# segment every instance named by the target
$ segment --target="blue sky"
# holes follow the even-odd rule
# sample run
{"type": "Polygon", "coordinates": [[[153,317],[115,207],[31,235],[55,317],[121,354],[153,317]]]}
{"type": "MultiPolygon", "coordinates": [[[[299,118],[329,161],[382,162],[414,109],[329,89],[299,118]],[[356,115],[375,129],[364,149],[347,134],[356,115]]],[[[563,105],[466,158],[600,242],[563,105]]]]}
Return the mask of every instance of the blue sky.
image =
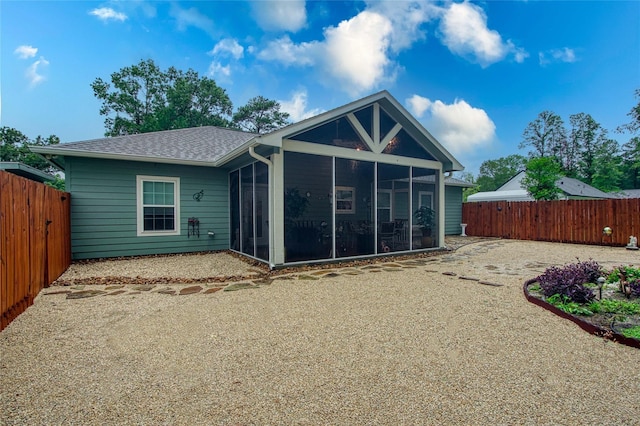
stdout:
{"type": "Polygon", "coordinates": [[[500,1],[466,2],[397,1],[375,2],[326,1],[217,1],[169,2],[133,0],[95,2],[75,1],[4,1],[0,2],[1,59],[1,125],[17,128],[31,138],[55,134],[67,142],[103,137],[104,117],[99,115],[100,102],[94,97],[89,84],[98,77],[108,80],[111,73],[150,57],[163,69],[174,66],[185,71],[190,68],[213,79],[227,91],[236,109],[258,94],[277,101],[296,121],[386,88],[475,175],[483,161],[526,151],[517,149],[524,128],[543,110],[553,110],[568,124],[571,113],[589,113],[622,144],[629,136],[612,133],[616,127],[629,121],[626,114],[637,102],[632,92],[640,86],[640,1],[500,1]]]}

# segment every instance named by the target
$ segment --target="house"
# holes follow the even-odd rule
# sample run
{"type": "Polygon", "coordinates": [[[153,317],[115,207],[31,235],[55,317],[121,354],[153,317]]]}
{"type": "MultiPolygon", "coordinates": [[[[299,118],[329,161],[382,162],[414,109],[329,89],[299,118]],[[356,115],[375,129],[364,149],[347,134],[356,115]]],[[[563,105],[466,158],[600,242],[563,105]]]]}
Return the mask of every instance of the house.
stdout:
{"type": "MultiPolygon", "coordinates": [[[[521,171],[495,191],[480,192],[467,196],[467,202],[493,201],[534,201],[534,198],[529,195],[526,189],[522,187],[522,180],[525,175],[525,171],[521,171]]],[[[618,198],[615,195],[601,191],[576,179],[567,177],[562,177],[556,181],[556,185],[561,191],[560,199],[597,199],[618,198]]]]}
{"type": "Polygon", "coordinates": [[[42,183],[51,182],[55,181],[55,176],[51,175],[40,170],[20,162],[8,162],[2,161],[0,164],[0,170],[4,171],[32,180],[42,183]]]}
{"type": "Polygon", "coordinates": [[[462,187],[467,185],[444,174],[463,169],[462,165],[387,92],[383,91],[264,135],[214,127],[191,128],[92,140],[31,148],[66,171],[66,191],[71,192],[72,251],[74,259],[189,252],[230,249],[277,267],[288,264],[370,256],[392,252],[408,252],[444,246],[444,234],[460,234],[462,187]],[[432,208],[435,215],[433,226],[420,228],[412,213],[421,206],[432,208]]]}

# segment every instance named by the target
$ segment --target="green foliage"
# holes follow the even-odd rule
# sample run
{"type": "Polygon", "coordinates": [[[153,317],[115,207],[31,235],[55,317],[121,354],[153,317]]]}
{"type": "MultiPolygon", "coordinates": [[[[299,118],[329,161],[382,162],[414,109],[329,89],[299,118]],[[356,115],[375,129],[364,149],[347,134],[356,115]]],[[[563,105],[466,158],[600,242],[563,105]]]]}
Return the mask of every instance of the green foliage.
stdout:
{"type": "Polygon", "coordinates": [[[616,283],[624,278],[629,281],[636,281],[640,280],[640,268],[635,268],[632,266],[620,266],[613,269],[608,275],[606,279],[606,283],[616,283]]]}
{"type": "Polygon", "coordinates": [[[622,173],[621,184],[621,188],[640,188],[640,137],[637,136],[632,138],[622,146],[622,160],[621,169],[622,173]]]}
{"type": "Polygon", "coordinates": [[[171,67],[167,71],[163,71],[149,58],[112,74],[110,83],[98,78],[91,84],[94,94],[102,103],[100,114],[106,116],[105,122],[106,136],[116,136],[190,127],[210,125],[229,127],[232,104],[225,90],[218,87],[214,81],[206,77],[200,77],[197,72],[190,69],[186,72],[171,67]]]}
{"type": "Polygon", "coordinates": [[[555,306],[561,310],[565,312],[574,315],[592,316],[595,313],[589,309],[582,304],[576,302],[572,302],[568,296],[558,294],[554,294],[546,299],[549,303],[555,306]]]}
{"type": "Polygon", "coordinates": [[[532,157],[555,157],[559,159],[566,147],[567,136],[563,121],[560,116],[550,111],[542,111],[534,121],[530,122],[523,132],[523,139],[518,148],[532,147],[532,150],[528,153],[532,157]]]}
{"type": "Polygon", "coordinates": [[[511,155],[494,160],[487,160],[482,163],[479,170],[479,174],[476,183],[479,191],[493,191],[497,189],[522,170],[525,169],[526,162],[526,158],[517,154],[511,155]]]}
{"type": "Polygon", "coordinates": [[[304,213],[309,203],[308,198],[300,194],[299,190],[296,188],[290,188],[285,191],[285,220],[292,220],[302,216],[304,213]]]}
{"type": "Polygon", "coordinates": [[[433,228],[435,221],[435,211],[427,206],[421,206],[414,212],[414,216],[416,220],[415,224],[419,226],[423,231],[428,230],[433,228]]]}
{"type": "Polygon", "coordinates": [[[44,138],[38,135],[35,140],[31,140],[25,135],[16,129],[8,127],[2,127],[0,130],[0,137],[1,141],[0,148],[0,161],[15,162],[19,162],[48,173],[52,173],[56,170],[52,165],[39,155],[30,151],[30,146],[39,146],[56,145],[60,143],[60,139],[54,135],[44,138]]]}
{"type": "Polygon", "coordinates": [[[525,176],[522,180],[522,185],[535,200],[556,200],[561,192],[556,186],[556,182],[561,176],[561,170],[559,165],[555,158],[549,157],[541,157],[537,158],[533,158],[527,162],[527,168],[525,176]]]}
{"type": "Polygon", "coordinates": [[[262,134],[271,132],[288,124],[289,113],[284,112],[280,112],[280,104],[275,101],[267,99],[261,96],[257,96],[249,100],[247,105],[240,107],[237,112],[233,115],[233,124],[244,130],[249,132],[262,134]]]}
{"type": "Polygon", "coordinates": [[[591,302],[589,305],[589,309],[595,312],[613,313],[616,314],[633,315],[640,314],[640,304],[633,302],[621,300],[609,299],[601,299],[603,300],[591,302]],[[592,305],[597,305],[598,307],[592,310],[592,305]]]}
{"type": "Polygon", "coordinates": [[[595,183],[594,178],[598,172],[598,166],[600,169],[600,175],[604,173],[603,169],[612,168],[616,171],[608,173],[610,178],[615,178],[616,182],[610,182],[609,185],[617,189],[620,178],[619,166],[615,161],[611,161],[611,156],[618,156],[619,150],[617,142],[607,138],[607,132],[591,115],[583,113],[570,115],[570,123],[572,127],[569,139],[571,145],[577,147],[579,158],[577,165],[577,175],[583,182],[592,185],[604,183],[602,177],[595,183]]]}
{"type": "Polygon", "coordinates": [[[45,182],[45,184],[61,191],[65,191],[65,180],[59,177],[60,176],[55,176],[55,177],[54,181],[50,182],[45,182]]]}
{"type": "Polygon", "coordinates": [[[640,326],[636,326],[632,327],[621,330],[622,335],[629,338],[632,338],[640,340],[640,326]]]}

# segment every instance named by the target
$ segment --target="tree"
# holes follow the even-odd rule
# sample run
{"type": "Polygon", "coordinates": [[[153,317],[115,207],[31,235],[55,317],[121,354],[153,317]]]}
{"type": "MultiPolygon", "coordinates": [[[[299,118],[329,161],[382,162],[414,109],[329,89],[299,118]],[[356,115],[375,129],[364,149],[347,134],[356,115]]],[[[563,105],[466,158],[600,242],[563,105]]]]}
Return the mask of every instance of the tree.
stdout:
{"type": "Polygon", "coordinates": [[[640,89],[635,89],[635,95],[638,102],[627,115],[633,120],[631,122],[618,127],[616,131],[620,133],[630,133],[632,136],[630,140],[622,146],[622,162],[621,166],[622,174],[622,187],[627,189],[634,188],[640,188],[640,89]]]}
{"type": "Polygon", "coordinates": [[[1,143],[0,148],[0,161],[19,162],[43,171],[50,173],[57,171],[52,165],[39,155],[32,152],[29,148],[31,146],[39,146],[56,145],[60,143],[60,139],[54,135],[44,138],[38,135],[35,140],[31,140],[21,132],[16,129],[8,127],[2,127],[0,130],[1,143]]]}
{"type": "Polygon", "coordinates": [[[637,105],[635,105],[627,115],[631,117],[632,121],[619,127],[618,127],[617,131],[621,133],[626,132],[630,133],[634,135],[640,133],[640,87],[634,91],[635,96],[639,101],[637,105]]]}
{"type": "Polygon", "coordinates": [[[563,148],[566,144],[567,138],[566,131],[563,121],[560,116],[550,111],[544,111],[539,113],[537,118],[528,124],[523,133],[523,139],[519,146],[521,148],[531,147],[533,150],[529,152],[529,157],[539,157],[552,156],[560,158],[563,148]]]}
{"type": "Polygon", "coordinates": [[[609,141],[606,130],[588,114],[582,113],[570,115],[570,121],[572,128],[570,134],[571,143],[578,149],[578,159],[577,166],[578,176],[587,184],[593,184],[596,167],[597,162],[608,156],[618,155],[617,142],[615,148],[609,141]],[[607,149],[612,149],[613,151],[607,153],[607,149]]]}
{"type": "Polygon", "coordinates": [[[481,164],[478,177],[475,182],[478,186],[478,191],[493,191],[497,189],[519,172],[525,169],[526,158],[517,154],[511,155],[494,160],[486,160],[481,164]]]}
{"type": "Polygon", "coordinates": [[[267,99],[261,96],[257,96],[249,100],[247,105],[239,108],[237,112],[233,115],[233,122],[236,126],[245,131],[262,134],[271,132],[288,124],[289,113],[284,112],[280,112],[280,104],[276,101],[267,99]]]}
{"type": "Polygon", "coordinates": [[[207,125],[229,126],[229,118],[232,112],[232,104],[225,90],[218,87],[214,81],[206,77],[200,77],[197,72],[190,69],[186,73],[171,67],[167,71],[163,71],[150,58],[136,65],[125,67],[111,75],[111,84],[98,77],[91,85],[95,95],[102,103],[100,114],[105,116],[105,136],[116,136],[207,125]]]}
{"type": "Polygon", "coordinates": [[[527,191],[536,201],[541,200],[556,200],[561,192],[556,185],[556,181],[562,176],[561,171],[561,167],[556,158],[550,157],[533,158],[527,162],[525,175],[522,180],[522,185],[527,191]]]}
{"type": "Polygon", "coordinates": [[[622,188],[627,189],[640,188],[640,137],[637,136],[630,139],[627,143],[622,146],[622,163],[621,167],[622,173],[621,183],[622,188]]]}
{"type": "Polygon", "coordinates": [[[614,192],[620,190],[623,177],[622,163],[623,161],[622,157],[618,155],[619,149],[618,142],[612,139],[607,139],[598,146],[594,157],[592,178],[591,185],[605,192],[614,192]]]}

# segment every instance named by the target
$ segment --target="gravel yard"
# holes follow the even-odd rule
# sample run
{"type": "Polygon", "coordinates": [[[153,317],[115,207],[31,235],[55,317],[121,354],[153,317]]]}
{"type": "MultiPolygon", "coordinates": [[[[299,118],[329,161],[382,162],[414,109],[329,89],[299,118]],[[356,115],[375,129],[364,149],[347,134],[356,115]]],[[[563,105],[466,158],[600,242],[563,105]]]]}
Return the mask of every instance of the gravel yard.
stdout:
{"type": "MultiPolygon", "coordinates": [[[[548,266],[593,258],[607,268],[625,264],[640,265],[639,253],[617,248],[503,240],[478,242],[416,263],[327,270],[317,274],[307,272],[277,277],[269,284],[246,290],[171,296],[154,290],[73,300],[48,288],[37,297],[34,305],[0,333],[0,425],[47,424],[117,425],[144,424],[208,425],[325,424],[451,425],[488,424],[639,425],[640,417],[640,351],[587,334],[572,323],[524,300],[522,282],[541,273],[548,266]],[[459,276],[473,277],[503,286],[486,286],[459,276]]],[[[129,269],[133,277],[185,277],[185,271],[201,276],[258,274],[260,270],[226,254],[215,254],[206,272],[196,272],[189,255],[151,259],[132,268],[130,263],[104,262],[72,266],[66,278],[119,276],[129,269]]]]}

